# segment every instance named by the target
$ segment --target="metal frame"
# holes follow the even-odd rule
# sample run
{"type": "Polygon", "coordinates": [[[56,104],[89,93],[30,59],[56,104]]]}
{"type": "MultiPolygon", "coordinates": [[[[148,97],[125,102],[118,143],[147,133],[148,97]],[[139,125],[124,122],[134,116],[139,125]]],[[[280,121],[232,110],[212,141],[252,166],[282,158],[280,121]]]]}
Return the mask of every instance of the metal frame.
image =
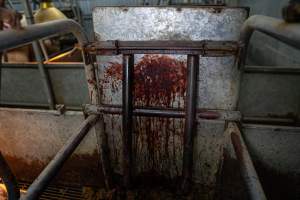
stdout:
{"type": "MultiPolygon", "coordinates": [[[[87,37],[79,24],[72,20],[59,20],[46,23],[28,26],[21,31],[13,30],[0,32],[0,40],[2,41],[0,47],[0,52],[4,50],[23,45],[46,37],[50,37],[58,34],[73,33],[77,39],[80,46],[83,47],[89,43],[87,37]]],[[[21,199],[37,199],[57,174],[63,165],[83,139],[91,128],[100,124],[103,122],[103,118],[98,115],[90,115],[82,124],[78,132],[72,136],[64,146],[47,166],[40,175],[29,188],[27,194],[21,199]]],[[[90,55],[83,51],[83,56],[84,64],[88,85],[90,100],[91,104],[97,104],[99,101],[99,95],[96,83],[96,78],[93,63],[90,55]]],[[[105,174],[107,170],[104,168],[108,165],[103,164],[103,173],[105,174]]],[[[101,152],[105,143],[101,143],[102,146],[99,147],[99,152],[101,152]]],[[[101,138],[101,134],[104,134],[96,131],[98,138],[101,138]]]]}
{"type": "Polygon", "coordinates": [[[133,120],[132,120],[134,112],[133,103],[133,89],[134,67],[134,54],[176,54],[187,55],[187,65],[188,69],[187,80],[187,92],[185,114],[181,113],[171,113],[165,110],[154,113],[151,109],[141,114],[166,115],[178,117],[178,114],[184,115],[185,121],[184,147],[183,154],[182,181],[181,187],[183,191],[188,191],[192,179],[193,163],[193,152],[194,134],[196,122],[196,111],[197,103],[196,99],[197,91],[197,81],[199,65],[199,55],[206,57],[212,56],[215,57],[220,56],[222,57],[227,56],[238,55],[240,48],[239,43],[232,41],[209,41],[205,40],[201,41],[168,41],[116,41],[96,42],[86,46],[85,50],[90,53],[98,55],[123,55],[123,65],[122,100],[123,104],[122,106],[123,162],[123,167],[124,171],[123,180],[125,187],[130,187],[131,183],[133,166],[132,161],[132,144],[133,120]]]}

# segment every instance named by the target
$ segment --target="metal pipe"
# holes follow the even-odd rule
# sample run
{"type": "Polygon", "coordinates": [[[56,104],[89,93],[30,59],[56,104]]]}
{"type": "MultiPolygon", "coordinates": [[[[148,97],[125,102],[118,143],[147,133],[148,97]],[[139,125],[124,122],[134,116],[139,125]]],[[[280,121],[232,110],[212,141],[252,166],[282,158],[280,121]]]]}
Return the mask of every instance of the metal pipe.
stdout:
{"type": "Polygon", "coordinates": [[[4,31],[0,32],[0,41],[1,39],[0,47],[0,51],[13,48],[24,45],[30,43],[35,40],[39,40],[44,38],[53,36],[61,34],[72,33],[75,35],[81,47],[82,47],[88,44],[88,39],[84,32],[82,28],[78,23],[73,20],[69,19],[65,19],[61,20],[58,20],[32,25],[25,27],[20,31],[11,29],[11,30],[4,31]]]}
{"type": "MultiPolygon", "coordinates": [[[[71,71],[78,69],[83,70],[84,68],[84,64],[82,63],[48,63],[44,64],[44,66],[47,70],[60,69],[67,69],[71,71]]],[[[31,63],[2,63],[2,68],[9,69],[37,69],[37,63],[33,62],[29,62],[31,63]]]]}
{"type": "MultiPolygon", "coordinates": [[[[51,109],[55,109],[55,101],[54,94],[50,80],[48,72],[45,69],[43,62],[43,60],[41,48],[38,40],[32,42],[32,45],[35,56],[38,66],[39,71],[41,76],[45,91],[47,96],[47,100],[49,104],[49,108],[51,109]]],[[[25,14],[27,21],[28,24],[34,24],[34,18],[32,12],[31,6],[29,2],[29,0],[24,0],[22,1],[24,8],[25,14]]]]}
{"type": "MultiPolygon", "coordinates": [[[[133,110],[133,115],[135,116],[150,117],[156,117],[179,118],[183,118],[185,117],[185,113],[184,109],[178,108],[162,108],[144,107],[142,108],[138,107],[134,107],[133,110]]],[[[196,113],[197,118],[211,120],[217,120],[236,121],[240,121],[241,119],[241,115],[239,111],[222,110],[202,109],[198,109],[197,108],[196,113]]],[[[86,104],[83,108],[83,112],[88,115],[93,114],[106,114],[121,115],[122,113],[122,106],[118,105],[92,105],[86,104]]]]}
{"type": "Polygon", "coordinates": [[[8,164],[4,158],[1,152],[0,153],[0,176],[7,190],[8,198],[8,200],[15,200],[19,199],[20,195],[20,191],[18,187],[18,183],[15,177],[8,164]]]}
{"type": "Polygon", "coordinates": [[[66,143],[50,162],[47,166],[29,187],[25,196],[20,199],[27,200],[35,200],[39,198],[39,197],[45,189],[59,172],[63,165],[66,161],[72,154],[87,134],[97,121],[99,117],[98,115],[90,115],[81,125],[77,133],[71,136],[66,143]]]}
{"type": "Polygon", "coordinates": [[[300,49],[300,24],[298,23],[287,23],[283,20],[261,15],[254,15],[250,17],[245,21],[241,30],[240,37],[240,42],[245,45],[244,51],[242,55],[242,56],[241,64],[244,65],[246,57],[248,45],[251,37],[254,31],[258,31],[264,33],[285,43],[293,47],[300,49]]]}
{"type": "Polygon", "coordinates": [[[123,158],[124,180],[124,186],[128,188],[129,186],[130,188],[132,169],[132,143],[133,121],[133,89],[134,67],[134,55],[130,54],[128,55],[123,55],[123,71],[122,94],[122,106],[123,110],[122,121],[123,154],[123,158]]]}
{"type": "Polygon", "coordinates": [[[264,200],[268,199],[266,197],[258,176],[247,148],[237,124],[231,121],[228,125],[227,132],[228,130],[231,138],[231,139],[236,155],[240,168],[242,176],[244,180],[251,200],[264,200]]]}
{"type": "Polygon", "coordinates": [[[183,177],[182,188],[184,192],[188,189],[191,182],[193,167],[193,149],[194,135],[196,127],[196,123],[197,93],[197,82],[199,63],[199,55],[187,55],[187,66],[188,70],[187,75],[187,88],[186,105],[185,128],[184,141],[183,162],[182,175],[183,177]]]}

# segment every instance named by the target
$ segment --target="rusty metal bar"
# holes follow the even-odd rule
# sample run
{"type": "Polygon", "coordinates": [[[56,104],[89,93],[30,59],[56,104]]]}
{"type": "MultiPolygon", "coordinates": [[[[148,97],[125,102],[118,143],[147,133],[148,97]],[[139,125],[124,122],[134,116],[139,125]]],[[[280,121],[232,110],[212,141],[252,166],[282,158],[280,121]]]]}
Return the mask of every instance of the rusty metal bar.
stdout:
{"type": "Polygon", "coordinates": [[[231,139],[236,155],[240,168],[242,176],[244,180],[251,200],[264,200],[268,199],[266,197],[258,176],[247,148],[237,124],[231,121],[228,125],[227,132],[228,130],[231,138],[231,139]]]}
{"type": "Polygon", "coordinates": [[[239,43],[234,41],[211,41],[207,40],[199,41],[174,41],[170,40],[168,41],[102,41],[93,43],[89,45],[85,48],[88,52],[99,55],[108,55],[131,54],[183,54],[200,55],[208,57],[228,56],[237,55],[240,49],[239,43]]]}
{"type": "Polygon", "coordinates": [[[8,200],[15,200],[19,199],[20,195],[20,191],[18,185],[18,183],[15,177],[8,164],[3,156],[1,152],[0,153],[0,176],[7,190],[8,198],[8,200]]]}
{"type": "Polygon", "coordinates": [[[72,154],[87,134],[97,121],[99,117],[98,115],[90,115],[82,124],[79,129],[77,133],[71,136],[66,143],[50,162],[47,166],[41,173],[36,180],[32,183],[27,191],[26,195],[22,198],[20,199],[27,200],[35,200],[39,198],[39,197],[45,189],[50,183],[53,179],[58,173],[66,161],[72,154]]]}
{"type": "Polygon", "coordinates": [[[287,23],[283,20],[261,15],[254,15],[250,17],[245,21],[241,30],[240,37],[240,42],[245,45],[242,55],[242,57],[240,65],[244,65],[247,53],[247,50],[249,42],[254,31],[258,31],[266,34],[293,47],[300,49],[300,24],[298,23],[287,23]]]}
{"type": "Polygon", "coordinates": [[[196,123],[197,91],[197,82],[199,63],[199,55],[187,55],[187,66],[188,70],[187,75],[187,85],[186,108],[185,125],[184,142],[183,159],[183,163],[182,174],[183,178],[182,187],[183,191],[186,191],[191,183],[193,167],[193,148],[194,136],[196,128],[196,123]]]}
{"type": "MultiPolygon", "coordinates": [[[[134,107],[133,110],[133,115],[135,116],[152,117],[183,118],[185,117],[185,113],[184,109],[170,108],[161,108],[145,107],[139,108],[141,107],[134,107]]],[[[201,109],[197,109],[196,112],[197,118],[201,119],[216,120],[236,121],[240,121],[241,119],[241,114],[239,111],[221,110],[201,109]]],[[[88,115],[93,114],[112,114],[121,115],[122,113],[122,106],[118,105],[92,105],[86,104],[88,105],[84,105],[84,113],[88,115]]]]}
{"type": "MultiPolygon", "coordinates": [[[[53,89],[50,80],[49,75],[46,70],[43,63],[43,59],[41,49],[41,47],[38,40],[36,40],[32,42],[32,45],[35,56],[42,81],[44,86],[45,92],[47,96],[47,100],[49,104],[49,108],[51,109],[55,109],[55,99],[53,89]]],[[[31,6],[28,0],[24,0],[22,1],[24,8],[27,21],[28,24],[34,24],[34,18],[32,12],[31,6]]]]}
{"type": "Polygon", "coordinates": [[[122,120],[123,142],[123,159],[124,179],[124,186],[126,187],[130,187],[132,170],[132,143],[133,121],[133,89],[134,67],[134,57],[133,53],[128,55],[123,55],[123,71],[122,94],[122,103],[123,111],[122,120]]]}

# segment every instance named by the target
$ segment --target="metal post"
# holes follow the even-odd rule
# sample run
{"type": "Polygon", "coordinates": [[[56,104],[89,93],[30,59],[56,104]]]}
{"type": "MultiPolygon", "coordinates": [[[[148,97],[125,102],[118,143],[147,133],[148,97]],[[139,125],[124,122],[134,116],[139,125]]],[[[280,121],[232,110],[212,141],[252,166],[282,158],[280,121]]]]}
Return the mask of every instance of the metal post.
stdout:
{"type": "Polygon", "coordinates": [[[186,107],[185,126],[184,143],[183,162],[182,175],[183,179],[182,186],[183,191],[186,191],[189,187],[191,180],[192,176],[193,156],[193,142],[196,125],[197,93],[197,82],[199,63],[199,55],[187,55],[187,66],[188,70],[187,75],[187,86],[186,107]]]}
{"type": "MultiPolygon", "coordinates": [[[[37,41],[33,41],[32,44],[36,60],[38,64],[39,71],[43,82],[49,105],[50,110],[51,109],[55,109],[55,102],[53,90],[51,84],[48,73],[47,72],[45,69],[43,62],[43,59],[41,49],[38,41],[36,40],[37,41]]],[[[31,4],[30,6],[29,0],[23,0],[22,2],[23,4],[26,17],[28,25],[29,24],[34,24],[34,18],[32,13],[31,4]]]]}
{"type": "Polygon", "coordinates": [[[66,143],[50,162],[47,166],[35,180],[30,186],[25,196],[20,199],[27,200],[35,200],[39,198],[39,197],[52,180],[58,173],[66,161],[72,154],[87,134],[97,121],[99,117],[98,115],[90,115],[82,124],[77,133],[73,135],[69,139],[66,143]]]}
{"type": "Polygon", "coordinates": [[[236,123],[230,122],[232,123],[229,123],[227,131],[229,131],[229,133],[231,137],[231,139],[241,171],[242,176],[244,180],[251,200],[267,200],[264,191],[260,182],[251,158],[246,145],[243,139],[240,131],[236,123]]]}
{"type": "Polygon", "coordinates": [[[134,67],[134,55],[123,55],[123,71],[122,100],[123,114],[122,118],[123,140],[123,158],[124,180],[124,186],[126,187],[130,187],[131,180],[132,164],[132,143],[133,121],[133,89],[134,67]]]}

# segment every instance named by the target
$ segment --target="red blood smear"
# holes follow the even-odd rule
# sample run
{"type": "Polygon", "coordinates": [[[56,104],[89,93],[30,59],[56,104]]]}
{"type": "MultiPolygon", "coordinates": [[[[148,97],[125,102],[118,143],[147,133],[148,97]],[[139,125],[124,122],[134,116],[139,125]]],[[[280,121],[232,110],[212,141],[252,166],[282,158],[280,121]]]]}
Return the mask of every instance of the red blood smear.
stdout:
{"type": "MultiPolygon", "coordinates": [[[[182,61],[170,56],[162,55],[144,55],[135,66],[134,75],[134,96],[135,106],[175,107],[176,106],[180,107],[180,101],[184,100],[186,88],[186,76],[187,70],[185,61],[182,61]],[[179,102],[174,106],[175,101],[179,102]]],[[[142,156],[143,162],[151,172],[155,171],[159,174],[163,173],[160,170],[162,159],[168,159],[169,166],[164,166],[163,174],[166,175],[167,171],[175,168],[179,177],[180,171],[176,165],[176,160],[178,157],[178,152],[181,152],[182,146],[175,146],[174,140],[180,140],[181,145],[183,141],[183,127],[184,120],[180,120],[157,118],[147,118],[139,117],[136,122],[135,132],[134,147],[136,153],[144,152],[141,148],[147,148],[147,154],[142,156]],[[174,124],[179,123],[179,126],[174,124]]],[[[122,72],[123,66],[119,63],[112,62],[105,68],[104,82],[111,83],[111,90],[118,90],[120,86],[119,84],[122,79],[122,72]]]]}
{"type": "MultiPolygon", "coordinates": [[[[151,55],[146,55],[135,65],[134,76],[134,98],[136,105],[143,106],[160,106],[171,107],[174,101],[176,96],[183,98],[185,93],[186,85],[186,62],[175,59],[169,56],[151,55]]],[[[106,69],[105,74],[105,78],[111,78],[115,80],[122,80],[122,64],[116,63],[111,62],[109,66],[106,69]]]]}

